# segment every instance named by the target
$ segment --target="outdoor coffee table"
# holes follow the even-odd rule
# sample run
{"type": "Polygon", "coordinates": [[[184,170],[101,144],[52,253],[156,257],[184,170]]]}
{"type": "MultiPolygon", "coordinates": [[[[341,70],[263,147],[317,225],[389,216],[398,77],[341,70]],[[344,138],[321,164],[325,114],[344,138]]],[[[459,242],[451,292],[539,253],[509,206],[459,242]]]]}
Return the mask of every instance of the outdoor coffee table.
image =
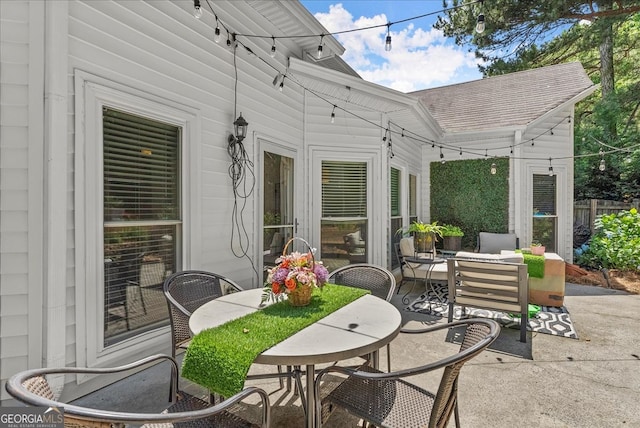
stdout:
{"type": "MultiPolygon", "coordinates": [[[[397,335],[401,327],[401,314],[393,305],[380,298],[369,295],[365,295],[321,319],[260,354],[254,362],[260,364],[295,366],[306,366],[306,394],[301,394],[301,399],[306,400],[307,421],[305,425],[309,428],[316,426],[314,386],[315,365],[348,359],[372,353],[374,366],[378,364],[378,350],[392,341],[397,335]]],[[[207,303],[194,311],[189,321],[189,326],[193,336],[205,329],[218,326],[261,309],[262,289],[253,289],[223,296],[207,303]]]]}

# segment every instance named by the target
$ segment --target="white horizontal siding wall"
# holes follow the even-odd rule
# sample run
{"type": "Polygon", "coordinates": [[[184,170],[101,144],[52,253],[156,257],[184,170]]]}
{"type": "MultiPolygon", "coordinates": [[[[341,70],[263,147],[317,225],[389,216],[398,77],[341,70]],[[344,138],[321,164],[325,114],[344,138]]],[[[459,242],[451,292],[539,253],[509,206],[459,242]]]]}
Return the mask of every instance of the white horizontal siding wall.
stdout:
{"type": "MultiPolygon", "coordinates": [[[[230,277],[244,287],[255,287],[261,285],[248,258],[236,259],[231,249],[234,197],[229,170],[231,159],[227,151],[228,137],[233,131],[233,122],[240,112],[249,124],[249,136],[243,141],[251,162],[259,162],[254,149],[257,135],[267,135],[273,141],[301,146],[303,141],[302,126],[302,89],[286,82],[284,92],[273,90],[272,81],[276,71],[258,58],[248,55],[244,48],[238,47],[234,68],[234,55],[224,42],[216,44],[212,39],[215,22],[207,11],[203,20],[196,20],[192,14],[192,2],[156,1],[152,2],[76,1],[69,4],[69,75],[71,80],[76,70],[132,88],[156,99],[165,99],[199,113],[200,129],[190,130],[198,133],[199,146],[189,148],[197,154],[197,171],[185,171],[186,175],[193,174],[191,185],[198,189],[193,203],[185,214],[192,227],[190,235],[185,237],[185,245],[190,248],[190,257],[183,268],[208,270],[230,277]]],[[[213,7],[225,7],[217,11],[233,32],[263,33],[255,13],[243,2],[226,2],[222,4],[213,3],[213,7]],[[247,22],[234,21],[234,17],[251,16],[247,22]]],[[[249,240],[248,256],[253,258],[258,250],[255,246],[256,198],[262,196],[256,191],[248,198],[242,215],[249,240]]],[[[73,349],[73,325],[67,336],[68,353],[73,349]]],[[[268,53],[252,47],[262,58],[269,58],[268,53]]],[[[68,300],[72,306],[76,293],[70,293],[68,300]]],[[[284,64],[273,62],[276,68],[284,71],[284,64]]],[[[239,253],[238,242],[234,239],[234,249],[239,253]]],[[[67,317],[80,323],[84,320],[67,317]]],[[[79,313],[73,307],[69,313],[79,313]]],[[[246,203],[240,198],[239,207],[246,203]]],[[[255,177],[257,185],[261,177],[255,177]]]]}
{"type": "Polygon", "coordinates": [[[3,404],[9,397],[4,388],[5,380],[18,371],[40,366],[42,358],[42,190],[43,164],[42,138],[43,84],[43,52],[44,2],[0,2],[0,378],[0,400],[3,404]]]}
{"type": "Polygon", "coordinates": [[[528,129],[522,137],[523,142],[519,156],[523,158],[519,178],[524,183],[528,183],[525,194],[517,202],[522,213],[521,217],[523,221],[520,241],[523,246],[530,244],[532,233],[532,217],[533,213],[531,179],[533,174],[548,174],[549,162],[549,157],[556,177],[557,193],[558,234],[558,244],[557,253],[568,262],[573,262],[573,197],[574,179],[573,156],[573,107],[569,107],[545,118],[528,129]]]}
{"type": "Polygon", "coordinates": [[[320,164],[313,161],[316,155],[334,160],[369,161],[372,170],[368,170],[369,178],[372,185],[369,194],[371,200],[368,201],[370,209],[369,225],[370,239],[370,262],[386,266],[386,235],[388,219],[388,161],[386,144],[382,143],[383,133],[383,113],[364,109],[352,104],[344,105],[344,109],[355,114],[350,114],[337,109],[335,123],[331,124],[332,100],[326,101],[307,91],[305,99],[305,154],[309,154],[306,163],[308,176],[304,179],[308,185],[306,193],[308,199],[304,204],[312,210],[309,214],[311,228],[309,235],[313,242],[319,242],[320,237],[321,199],[321,187],[319,181],[322,172],[313,168],[320,164]]]}

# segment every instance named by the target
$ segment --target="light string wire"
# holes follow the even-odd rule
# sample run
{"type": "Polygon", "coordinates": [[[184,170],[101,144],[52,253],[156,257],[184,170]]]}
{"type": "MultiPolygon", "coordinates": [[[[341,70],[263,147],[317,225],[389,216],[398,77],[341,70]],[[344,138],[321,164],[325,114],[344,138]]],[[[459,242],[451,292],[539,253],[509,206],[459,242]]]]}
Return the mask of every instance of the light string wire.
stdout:
{"type": "MultiPolygon", "coordinates": [[[[333,111],[334,108],[371,125],[382,131],[388,132],[390,136],[394,133],[423,144],[432,144],[432,149],[436,147],[457,152],[461,151],[459,146],[454,146],[447,143],[441,143],[407,129],[391,121],[388,122],[388,128],[381,124],[368,119],[336,104],[336,100],[340,100],[346,104],[359,105],[348,99],[342,99],[332,96],[333,100],[329,100],[318,92],[307,87],[302,83],[290,72],[285,69],[284,73],[260,56],[255,53],[252,49],[236,38],[239,36],[248,37],[273,38],[321,37],[318,35],[284,36],[259,36],[231,32],[213,10],[209,0],[205,0],[217,20],[234,39],[235,43],[244,47],[249,54],[257,58],[275,71],[283,75],[283,82],[285,77],[304,90],[327,103],[333,111]],[[401,132],[397,132],[390,127],[393,126],[401,130],[401,132]]],[[[491,155],[492,158],[501,157],[507,157],[520,160],[540,160],[548,161],[548,157],[513,156],[513,148],[526,144],[535,142],[535,140],[548,133],[567,120],[572,121],[572,116],[565,116],[560,121],[550,128],[529,139],[503,147],[481,148],[471,150],[465,149],[461,152],[480,157],[484,156],[483,150],[495,151],[509,149],[511,153],[507,156],[491,155]]],[[[477,1],[431,13],[409,18],[391,23],[395,24],[421,18],[426,16],[483,2],[484,0],[477,1]]],[[[600,156],[600,153],[589,153],[580,155],[562,156],[551,159],[556,160],[600,156]]],[[[358,29],[345,30],[340,32],[326,33],[322,35],[331,35],[364,30],[379,27],[386,27],[387,23],[358,29]]],[[[638,146],[632,146],[625,148],[617,148],[602,153],[607,154],[633,149],[638,146]]],[[[359,107],[368,108],[361,105],[359,107]]]]}
{"type": "MultiPolygon", "coordinates": [[[[235,258],[246,258],[250,263],[258,281],[260,284],[260,278],[253,260],[249,253],[250,248],[250,242],[249,235],[244,220],[244,213],[248,203],[248,199],[254,191],[256,183],[256,179],[254,171],[254,165],[249,156],[242,142],[235,137],[235,135],[230,135],[228,141],[227,151],[233,161],[229,167],[229,176],[231,176],[234,199],[232,211],[232,227],[230,241],[230,247],[235,258]],[[241,252],[236,252],[234,245],[234,241],[236,238],[241,252]],[[239,206],[239,200],[241,200],[241,206],[239,206]]],[[[237,50],[234,45],[234,57],[233,62],[235,75],[234,88],[234,117],[237,117],[238,76],[237,61],[237,50]]]]}

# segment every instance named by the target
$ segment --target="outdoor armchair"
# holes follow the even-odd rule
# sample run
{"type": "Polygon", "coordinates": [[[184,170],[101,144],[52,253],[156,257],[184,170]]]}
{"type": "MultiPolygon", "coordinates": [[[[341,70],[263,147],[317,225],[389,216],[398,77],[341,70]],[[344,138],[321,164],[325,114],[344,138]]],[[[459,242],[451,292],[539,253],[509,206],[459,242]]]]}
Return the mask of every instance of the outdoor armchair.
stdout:
{"type": "MultiPolygon", "coordinates": [[[[483,259],[463,258],[458,257],[448,260],[448,322],[453,321],[454,305],[461,306],[464,314],[466,307],[486,309],[509,313],[520,314],[520,341],[525,343],[528,321],[528,276],[526,264],[501,261],[494,261],[483,259]]],[[[467,253],[472,255],[476,253],[467,253]]]]}
{"type": "Polygon", "coordinates": [[[357,369],[335,366],[327,367],[318,373],[315,383],[317,403],[318,426],[328,418],[335,406],[339,407],[373,425],[380,427],[447,427],[451,414],[455,414],[456,427],[460,427],[457,401],[458,379],[462,366],[489,346],[498,336],[500,329],[499,323],[489,319],[468,319],[417,330],[401,330],[402,333],[421,334],[431,334],[440,330],[461,327],[467,327],[460,339],[461,345],[458,352],[437,361],[420,366],[386,373],[379,372],[367,366],[357,369]],[[406,378],[424,374],[444,368],[437,392],[433,393],[410,382],[406,378]],[[329,373],[349,376],[320,401],[322,378],[329,373]]]}
{"type": "MultiPolygon", "coordinates": [[[[178,390],[178,366],[173,358],[163,355],[154,355],[130,364],[111,368],[79,368],[69,367],[32,369],[15,374],[6,382],[6,389],[11,396],[28,406],[55,407],[64,408],[64,424],[68,427],[96,427],[105,428],[132,425],[155,426],[159,424],[166,426],[177,423],[182,427],[199,426],[228,427],[258,427],[267,428],[270,423],[270,403],[268,395],[264,390],[256,387],[248,387],[239,393],[216,405],[212,405],[201,399],[178,390]],[[121,373],[138,369],[163,361],[168,361],[170,365],[170,381],[171,395],[170,406],[166,403],[158,403],[158,413],[137,413],[85,407],[59,401],[53,391],[47,378],[52,376],[77,375],[101,375],[108,376],[115,373],[121,373]],[[261,422],[255,423],[247,420],[235,413],[228,411],[233,407],[236,411],[236,405],[250,396],[258,396],[261,407],[261,422]]],[[[140,388],[139,394],[154,395],[149,391],[144,390],[144,383],[136,384],[136,388],[140,388]]]]}
{"type": "MultiPolygon", "coordinates": [[[[350,264],[337,269],[329,274],[328,281],[332,283],[364,289],[370,290],[372,295],[390,302],[396,287],[396,281],[394,275],[385,268],[371,264],[350,264]]],[[[388,371],[391,371],[390,346],[388,343],[387,348],[387,361],[388,371]]]]}

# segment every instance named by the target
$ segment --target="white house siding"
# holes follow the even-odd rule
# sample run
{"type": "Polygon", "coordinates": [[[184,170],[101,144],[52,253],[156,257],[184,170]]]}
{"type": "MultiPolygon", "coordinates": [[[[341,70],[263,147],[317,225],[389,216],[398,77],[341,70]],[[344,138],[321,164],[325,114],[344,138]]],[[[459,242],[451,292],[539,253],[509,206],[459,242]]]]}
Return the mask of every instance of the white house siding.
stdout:
{"type": "MultiPolygon", "coordinates": [[[[442,141],[444,145],[443,152],[445,160],[460,160],[459,147],[463,150],[462,159],[473,159],[484,158],[486,152],[488,161],[492,156],[511,157],[510,184],[509,229],[516,233],[522,246],[528,245],[531,240],[532,210],[532,197],[531,178],[533,173],[542,174],[548,173],[549,157],[553,158],[554,173],[558,176],[558,252],[566,261],[572,261],[573,177],[573,120],[569,123],[568,117],[573,115],[573,106],[553,111],[526,127],[525,131],[515,130],[508,130],[480,133],[471,133],[447,135],[442,141]],[[513,156],[509,153],[513,144],[513,156]],[[533,138],[534,146],[530,145],[533,138]],[[553,128],[553,134],[549,131],[553,128]]],[[[438,143],[434,148],[427,144],[423,148],[423,172],[428,178],[431,162],[440,161],[438,143]]],[[[424,210],[429,213],[428,199],[424,210]]]]}
{"type": "Polygon", "coordinates": [[[0,3],[0,361],[0,398],[3,402],[9,398],[4,387],[5,380],[15,372],[40,364],[42,357],[42,198],[43,160],[42,156],[43,80],[44,2],[4,1],[0,3]]]}
{"type": "Polygon", "coordinates": [[[527,191],[516,202],[522,214],[521,219],[525,220],[522,225],[521,244],[528,245],[531,240],[532,214],[533,213],[531,179],[533,173],[540,174],[548,174],[549,162],[551,157],[554,172],[557,177],[558,241],[557,253],[568,262],[573,262],[573,189],[574,185],[573,172],[573,106],[559,110],[530,126],[522,136],[522,141],[527,143],[522,144],[519,156],[523,158],[519,179],[523,183],[528,183],[526,187],[527,191]],[[530,143],[534,138],[534,145],[530,143]]]}

